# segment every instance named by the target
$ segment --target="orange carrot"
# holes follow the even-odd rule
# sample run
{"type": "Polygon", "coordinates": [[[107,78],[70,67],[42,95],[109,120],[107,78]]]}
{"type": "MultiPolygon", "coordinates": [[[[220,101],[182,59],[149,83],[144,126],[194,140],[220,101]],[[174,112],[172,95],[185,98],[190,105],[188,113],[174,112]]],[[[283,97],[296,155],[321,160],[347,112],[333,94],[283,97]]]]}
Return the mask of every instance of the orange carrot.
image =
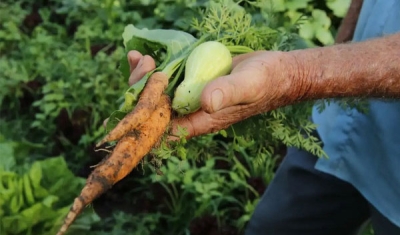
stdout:
{"type": "Polygon", "coordinates": [[[163,135],[167,128],[171,118],[171,103],[169,97],[165,94],[163,94],[157,105],[155,110],[147,121],[125,135],[117,144],[110,156],[104,162],[100,163],[88,178],[85,186],[82,190],[80,195],[76,198],[57,235],[63,235],[83,209],[95,199],[110,188],[116,183],[128,175],[141,160],[157,143],[163,135]]]}
{"type": "Polygon", "coordinates": [[[132,130],[147,120],[154,111],[159,101],[161,96],[166,88],[168,84],[168,76],[164,73],[160,72],[156,72],[151,75],[146,84],[134,109],[121,120],[114,129],[109,132],[96,146],[97,147],[107,142],[113,141],[119,139],[131,130],[132,130]]]}

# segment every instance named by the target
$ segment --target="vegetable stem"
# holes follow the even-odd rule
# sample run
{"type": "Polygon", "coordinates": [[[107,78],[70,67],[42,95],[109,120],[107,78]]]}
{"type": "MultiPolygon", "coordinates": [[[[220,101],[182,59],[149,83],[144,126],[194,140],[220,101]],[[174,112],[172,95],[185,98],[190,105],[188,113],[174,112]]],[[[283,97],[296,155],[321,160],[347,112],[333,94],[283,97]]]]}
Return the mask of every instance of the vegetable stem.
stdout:
{"type": "Polygon", "coordinates": [[[187,58],[190,53],[199,45],[204,42],[208,39],[210,35],[206,34],[207,35],[204,35],[200,38],[194,43],[180,56],[176,59],[168,64],[162,71],[168,75],[168,77],[172,77],[173,74],[178,67],[180,67],[178,71],[170,82],[165,92],[171,96],[172,96],[174,91],[176,87],[175,86],[179,79],[184,69],[187,58]]]}
{"type": "Polygon", "coordinates": [[[231,53],[234,54],[241,54],[253,52],[255,51],[249,47],[245,46],[236,45],[234,46],[226,46],[231,53]]]}

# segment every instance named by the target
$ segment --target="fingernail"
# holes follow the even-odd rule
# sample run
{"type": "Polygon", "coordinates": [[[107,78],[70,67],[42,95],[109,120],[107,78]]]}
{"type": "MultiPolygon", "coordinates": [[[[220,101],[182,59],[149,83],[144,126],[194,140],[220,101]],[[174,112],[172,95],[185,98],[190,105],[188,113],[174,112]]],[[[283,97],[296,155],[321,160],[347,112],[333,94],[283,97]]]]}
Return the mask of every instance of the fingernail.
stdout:
{"type": "Polygon", "coordinates": [[[212,108],[214,112],[219,110],[221,108],[223,99],[223,94],[221,90],[219,89],[217,89],[213,91],[211,95],[211,102],[212,108]]]}

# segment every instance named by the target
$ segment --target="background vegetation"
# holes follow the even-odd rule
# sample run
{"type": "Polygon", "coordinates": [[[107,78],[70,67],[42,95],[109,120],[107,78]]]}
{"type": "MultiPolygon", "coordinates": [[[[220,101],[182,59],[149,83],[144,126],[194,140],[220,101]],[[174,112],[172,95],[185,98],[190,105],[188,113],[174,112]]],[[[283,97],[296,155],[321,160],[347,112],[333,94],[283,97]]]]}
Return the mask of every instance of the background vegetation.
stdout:
{"type": "MultiPolygon", "coordinates": [[[[132,23],[138,28],[173,28],[191,32],[190,23],[196,13],[193,9],[204,6],[209,2],[205,0],[138,0],[134,1],[120,0],[2,0],[0,4],[0,223],[0,234],[54,234],[70,205],[82,186],[93,165],[104,157],[104,153],[94,151],[94,143],[105,133],[101,126],[103,120],[115,106],[115,102],[127,85],[127,81],[121,78],[117,68],[119,60],[125,55],[121,35],[125,26],[132,23]]],[[[150,164],[138,169],[103,196],[94,202],[71,228],[71,234],[195,234],[241,234],[255,207],[260,196],[268,185],[285,152],[285,144],[262,139],[249,141],[244,139],[229,139],[218,136],[210,135],[194,139],[187,144],[188,160],[171,158],[158,169],[153,168],[150,164]]],[[[304,41],[301,46],[319,46],[332,44],[337,27],[346,11],[350,0],[273,0],[270,10],[271,17],[281,28],[290,27],[301,21],[298,33],[304,41]]],[[[307,117],[305,112],[292,114],[307,117]]],[[[266,4],[271,2],[259,0],[254,2],[266,4]]]]}

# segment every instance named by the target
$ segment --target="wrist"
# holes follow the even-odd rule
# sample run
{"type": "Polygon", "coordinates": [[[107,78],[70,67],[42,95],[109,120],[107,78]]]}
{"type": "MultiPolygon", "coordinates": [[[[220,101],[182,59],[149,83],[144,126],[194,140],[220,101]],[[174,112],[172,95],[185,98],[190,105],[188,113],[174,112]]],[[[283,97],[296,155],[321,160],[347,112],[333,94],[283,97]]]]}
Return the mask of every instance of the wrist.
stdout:
{"type": "Polygon", "coordinates": [[[287,52],[283,52],[285,57],[282,61],[284,64],[285,79],[286,79],[290,82],[290,86],[287,88],[286,93],[287,98],[292,102],[299,102],[315,98],[313,97],[316,93],[315,88],[315,84],[318,79],[318,66],[314,63],[310,63],[312,54],[308,53],[310,51],[306,49],[304,50],[298,50],[287,52]]]}

